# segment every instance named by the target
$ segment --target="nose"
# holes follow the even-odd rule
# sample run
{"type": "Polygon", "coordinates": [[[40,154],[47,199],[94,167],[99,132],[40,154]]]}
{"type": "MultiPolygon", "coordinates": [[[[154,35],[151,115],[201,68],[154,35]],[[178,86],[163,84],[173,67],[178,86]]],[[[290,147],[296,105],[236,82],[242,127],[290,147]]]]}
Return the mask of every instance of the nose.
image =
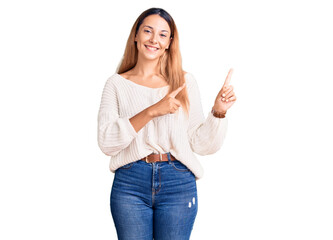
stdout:
{"type": "Polygon", "coordinates": [[[156,43],[156,41],[155,34],[152,34],[150,40],[151,43],[156,43]]]}

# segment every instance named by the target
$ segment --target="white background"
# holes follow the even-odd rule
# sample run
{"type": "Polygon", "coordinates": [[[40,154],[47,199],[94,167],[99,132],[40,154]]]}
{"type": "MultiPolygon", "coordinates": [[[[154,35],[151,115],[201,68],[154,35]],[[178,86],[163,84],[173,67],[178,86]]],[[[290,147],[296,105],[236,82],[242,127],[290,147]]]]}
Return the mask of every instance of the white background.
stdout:
{"type": "Polygon", "coordinates": [[[100,151],[97,144],[97,117],[102,91],[107,78],[114,73],[123,53],[131,27],[141,12],[151,7],[162,7],[172,15],[178,27],[184,70],[192,73],[198,81],[205,115],[209,112],[230,68],[235,68],[231,81],[238,99],[228,113],[229,125],[226,139],[220,151],[213,155],[197,156],[205,169],[204,177],[197,182],[199,210],[191,236],[191,240],[214,239],[222,240],[333,239],[333,186],[332,121],[333,41],[332,30],[333,16],[329,1],[297,1],[293,0],[267,1],[179,1],[76,1],[72,0],[44,1],[2,1],[0,5],[0,64],[1,69],[0,102],[1,106],[0,143],[0,176],[1,196],[0,213],[0,239],[117,239],[109,207],[109,196],[114,175],[108,169],[109,158],[100,151]]]}

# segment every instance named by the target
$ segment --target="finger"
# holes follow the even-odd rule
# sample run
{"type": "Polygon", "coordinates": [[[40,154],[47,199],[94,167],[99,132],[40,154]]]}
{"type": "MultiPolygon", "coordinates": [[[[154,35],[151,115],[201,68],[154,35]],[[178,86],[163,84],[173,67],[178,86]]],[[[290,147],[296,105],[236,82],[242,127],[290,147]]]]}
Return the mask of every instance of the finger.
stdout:
{"type": "Polygon", "coordinates": [[[228,94],[226,94],[225,98],[227,99],[234,95],[235,95],[234,91],[229,92],[228,94]]]}
{"type": "Polygon", "coordinates": [[[173,100],[175,100],[175,104],[177,107],[177,108],[181,106],[181,102],[179,100],[175,99],[173,100]]]}
{"type": "Polygon", "coordinates": [[[227,100],[236,95],[235,94],[233,91],[231,92],[226,96],[225,97],[221,97],[222,101],[224,101],[229,102],[227,100]]]}
{"type": "Polygon", "coordinates": [[[219,90],[218,96],[222,96],[223,94],[224,93],[228,90],[229,86],[223,86],[220,91],[219,90]]]}
{"type": "Polygon", "coordinates": [[[222,94],[222,95],[220,96],[225,97],[233,90],[233,86],[231,85],[229,86],[228,86],[222,94]]]}
{"type": "Polygon", "coordinates": [[[175,113],[178,109],[179,108],[174,106],[171,110],[171,113],[175,113]]]}
{"type": "Polygon", "coordinates": [[[232,102],[236,101],[236,97],[234,94],[233,96],[227,99],[226,102],[232,102]]]}
{"type": "Polygon", "coordinates": [[[169,96],[173,97],[174,99],[178,93],[186,86],[185,82],[184,84],[169,94],[169,96]]]}
{"type": "Polygon", "coordinates": [[[231,94],[233,95],[230,95],[225,98],[226,102],[229,102],[230,100],[234,95],[234,93],[231,94]]]}
{"type": "Polygon", "coordinates": [[[230,92],[225,98],[225,99],[229,99],[236,94],[233,93],[235,92],[230,92]]]}
{"type": "Polygon", "coordinates": [[[233,70],[232,67],[229,71],[225,81],[223,85],[223,87],[228,86],[230,82],[232,74],[233,74],[233,70]]]}
{"type": "Polygon", "coordinates": [[[169,99],[170,102],[169,107],[172,108],[178,108],[182,106],[180,101],[174,98],[173,99],[169,99]]]}

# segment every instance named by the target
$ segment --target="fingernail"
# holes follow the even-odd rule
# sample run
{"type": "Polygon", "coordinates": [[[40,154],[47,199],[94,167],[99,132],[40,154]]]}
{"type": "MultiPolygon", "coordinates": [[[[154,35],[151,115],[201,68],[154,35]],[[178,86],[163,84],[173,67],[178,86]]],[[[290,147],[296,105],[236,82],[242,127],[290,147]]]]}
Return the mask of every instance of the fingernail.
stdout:
{"type": "Polygon", "coordinates": [[[222,101],[225,101],[225,98],[222,98],[222,101]]]}
{"type": "Polygon", "coordinates": [[[225,97],[226,96],[223,92],[222,96],[225,97]]]}
{"type": "Polygon", "coordinates": [[[228,100],[227,98],[226,102],[230,101],[228,100]]]}

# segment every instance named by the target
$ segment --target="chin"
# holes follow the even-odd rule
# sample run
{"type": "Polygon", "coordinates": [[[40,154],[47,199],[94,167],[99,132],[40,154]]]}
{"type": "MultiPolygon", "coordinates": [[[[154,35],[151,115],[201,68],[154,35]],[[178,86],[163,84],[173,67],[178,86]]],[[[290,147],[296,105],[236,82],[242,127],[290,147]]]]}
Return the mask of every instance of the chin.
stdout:
{"type": "Polygon", "coordinates": [[[143,58],[147,59],[148,60],[155,60],[159,59],[162,55],[158,54],[160,55],[155,55],[143,54],[143,58]]]}

